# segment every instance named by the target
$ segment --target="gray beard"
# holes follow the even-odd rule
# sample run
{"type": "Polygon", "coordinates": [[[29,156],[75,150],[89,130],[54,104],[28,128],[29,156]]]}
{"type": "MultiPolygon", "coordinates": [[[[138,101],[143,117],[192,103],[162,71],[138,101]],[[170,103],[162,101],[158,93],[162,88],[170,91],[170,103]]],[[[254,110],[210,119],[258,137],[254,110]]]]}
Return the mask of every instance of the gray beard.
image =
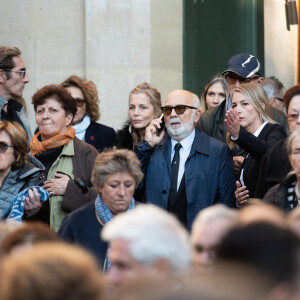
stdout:
{"type": "Polygon", "coordinates": [[[170,137],[176,140],[181,140],[188,136],[193,130],[195,126],[194,125],[194,120],[195,114],[194,112],[189,122],[186,123],[182,123],[182,122],[179,118],[175,119],[181,123],[181,126],[177,128],[171,128],[171,126],[166,124],[167,131],[170,137]]]}

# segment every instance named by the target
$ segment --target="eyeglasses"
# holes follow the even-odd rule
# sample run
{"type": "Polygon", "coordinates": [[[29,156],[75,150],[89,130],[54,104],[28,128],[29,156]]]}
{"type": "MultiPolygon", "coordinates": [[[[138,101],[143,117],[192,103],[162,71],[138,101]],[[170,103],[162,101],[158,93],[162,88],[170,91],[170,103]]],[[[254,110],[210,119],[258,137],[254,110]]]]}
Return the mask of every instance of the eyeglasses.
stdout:
{"type": "Polygon", "coordinates": [[[295,112],[291,114],[288,114],[286,117],[288,121],[294,121],[298,120],[299,116],[299,112],[295,112]]]}
{"type": "Polygon", "coordinates": [[[284,100],[282,98],[278,97],[273,97],[276,99],[282,102],[284,102],[284,100]]]}
{"type": "Polygon", "coordinates": [[[174,107],[170,106],[166,106],[162,107],[161,108],[162,113],[166,116],[169,116],[174,108],[174,111],[175,109],[176,114],[180,115],[184,113],[186,109],[187,108],[194,109],[198,109],[195,107],[184,105],[177,105],[174,107]]]}
{"type": "Polygon", "coordinates": [[[241,84],[245,83],[249,83],[253,80],[255,80],[261,77],[258,75],[254,76],[250,78],[245,78],[238,76],[235,75],[230,73],[227,73],[224,75],[226,80],[229,84],[235,84],[238,79],[241,84]]]}
{"type": "Polygon", "coordinates": [[[78,98],[74,98],[76,101],[76,106],[79,107],[83,107],[86,102],[86,100],[84,99],[78,98]]]}
{"type": "Polygon", "coordinates": [[[21,75],[23,79],[26,75],[26,70],[19,70],[5,69],[5,71],[17,72],[21,74],[21,75]]]}
{"type": "Polygon", "coordinates": [[[0,153],[5,153],[8,149],[9,148],[11,147],[12,148],[14,147],[9,145],[5,142],[1,141],[0,142],[0,153]]]}

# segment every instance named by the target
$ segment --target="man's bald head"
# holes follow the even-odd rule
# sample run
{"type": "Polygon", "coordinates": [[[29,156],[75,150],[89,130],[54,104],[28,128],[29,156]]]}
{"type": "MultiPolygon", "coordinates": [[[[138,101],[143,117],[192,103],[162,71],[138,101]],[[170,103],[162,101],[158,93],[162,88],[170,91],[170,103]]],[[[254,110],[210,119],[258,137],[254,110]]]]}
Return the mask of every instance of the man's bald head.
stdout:
{"type": "Polygon", "coordinates": [[[180,141],[189,135],[193,130],[196,126],[201,114],[200,107],[200,101],[197,95],[185,90],[175,90],[166,97],[164,107],[172,109],[171,110],[170,114],[164,113],[164,117],[168,133],[174,140],[180,141]]]}

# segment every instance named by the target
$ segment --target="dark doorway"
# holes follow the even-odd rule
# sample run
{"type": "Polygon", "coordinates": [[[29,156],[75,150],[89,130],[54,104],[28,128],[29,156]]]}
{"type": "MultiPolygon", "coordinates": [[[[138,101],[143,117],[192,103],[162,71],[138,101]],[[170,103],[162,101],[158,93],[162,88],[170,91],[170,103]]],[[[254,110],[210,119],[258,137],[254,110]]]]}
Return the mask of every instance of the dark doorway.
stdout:
{"type": "Polygon", "coordinates": [[[263,10],[263,0],[183,0],[183,88],[191,91],[195,93],[200,97],[203,87],[212,75],[225,69],[226,64],[230,57],[238,53],[249,53],[257,56],[264,65],[264,33],[263,10]]]}

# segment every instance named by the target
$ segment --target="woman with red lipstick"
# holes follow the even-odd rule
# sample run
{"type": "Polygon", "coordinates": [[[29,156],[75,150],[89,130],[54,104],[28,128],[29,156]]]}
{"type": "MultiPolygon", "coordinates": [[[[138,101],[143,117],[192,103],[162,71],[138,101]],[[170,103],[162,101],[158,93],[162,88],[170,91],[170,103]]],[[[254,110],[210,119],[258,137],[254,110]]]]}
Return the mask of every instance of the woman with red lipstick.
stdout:
{"type": "Polygon", "coordinates": [[[230,135],[230,139],[247,152],[247,155],[242,164],[238,176],[236,196],[239,205],[243,205],[247,203],[247,199],[254,196],[259,170],[261,158],[270,147],[277,142],[286,137],[286,132],[284,128],[273,120],[271,111],[266,94],[259,85],[250,83],[242,85],[236,88],[232,96],[232,105],[233,109],[228,110],[226,114],[225,123],[227,131],[230,135]]]}
{"type": "Polygon", "coordinates": [[[117,148],[123,148],[133,150],[136,145],[141,142],[144,138],[146,128],[149,124],[154,118],[158,118],[161,113],[160,106],[161,108],[161,97],[159,92],[155,88],[151,87],[148,83],[144,82],[136,87],[130,92],[129,97],[129,120],[125,124],[123,128],[117,132],[116,143],[117,148]]]}

